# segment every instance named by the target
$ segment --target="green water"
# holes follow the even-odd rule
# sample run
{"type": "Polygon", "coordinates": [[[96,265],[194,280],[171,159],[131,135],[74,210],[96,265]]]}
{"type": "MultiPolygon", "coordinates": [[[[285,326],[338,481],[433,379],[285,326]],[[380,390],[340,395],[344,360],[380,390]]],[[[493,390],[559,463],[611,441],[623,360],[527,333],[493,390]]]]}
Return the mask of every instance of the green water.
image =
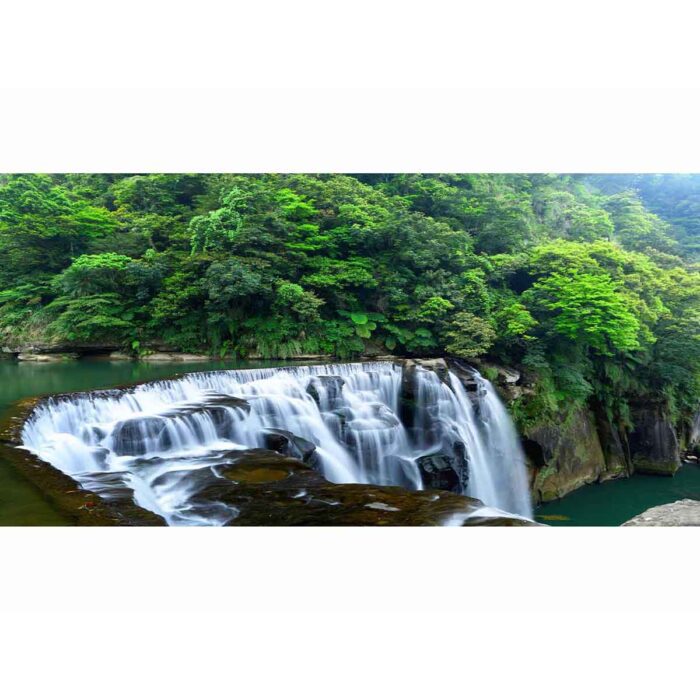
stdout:
{"type": "MultiPolygon", "coordinates": [[[[4,414],[12,403],[21,399],[41,395],[104,388],[131,383],[165,378],[183,372],[261,366],[265,363],[221,361],[186,363],[158,363],[115,361],[94,358],[58,363],[19,363],[11,361],[0,361],[0,415],[4,414]]],[[[47,501],[40,491],[9,465],[0,462],[0,525],[66,525],[71,523],[47,501]]]]}
{"type": "Polygon", "coordinates": [[[684,498],[700,500],[700,466],[687,462],[673,477],[663,476],[636,475],[630,478],[582,487],[560,500],[543,505],[536,510],[536,516],[539,521],[554,526],[617,526],[651,507],[675,501],[684,498]]]}

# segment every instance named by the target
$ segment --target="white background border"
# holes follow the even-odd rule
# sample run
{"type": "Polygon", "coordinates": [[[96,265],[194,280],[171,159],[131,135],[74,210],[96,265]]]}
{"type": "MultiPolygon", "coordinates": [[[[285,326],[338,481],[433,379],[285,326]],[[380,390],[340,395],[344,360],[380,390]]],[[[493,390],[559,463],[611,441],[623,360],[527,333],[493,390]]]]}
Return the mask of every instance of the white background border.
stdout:
{"type": "MultiPolygon", "coordinates": [[[[544,2],[272,2],[46,2],[26,0],[3,8],[0,47],[0,171],[236,171],[385,172],[400,171],[609,172],[700,171],[700,149],[697,134],[697,20],[688,3],[596,0],[580,3],[544,2]]],[[[678,697],[695,691],[697,611],[697,533],[693,530],[642,529],[432,530],[235,529],[199,530],[1,529],[2,695],[12,698],[237,697],[365,698],[478,696],[503,698],[678,697]]]]}

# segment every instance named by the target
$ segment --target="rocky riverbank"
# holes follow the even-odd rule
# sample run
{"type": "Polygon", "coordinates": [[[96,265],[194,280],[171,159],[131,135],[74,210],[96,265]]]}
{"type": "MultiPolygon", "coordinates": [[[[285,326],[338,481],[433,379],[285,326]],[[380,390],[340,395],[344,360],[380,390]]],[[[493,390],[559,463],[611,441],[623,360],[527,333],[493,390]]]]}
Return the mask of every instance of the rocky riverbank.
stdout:
{"type": "Polygon", "coordinates": [[[623,526],[700,526],[700,501],[689,499],[683,499],[675,502],[651,508],[645,511],[639,515],[624,523],[623,526]]]}

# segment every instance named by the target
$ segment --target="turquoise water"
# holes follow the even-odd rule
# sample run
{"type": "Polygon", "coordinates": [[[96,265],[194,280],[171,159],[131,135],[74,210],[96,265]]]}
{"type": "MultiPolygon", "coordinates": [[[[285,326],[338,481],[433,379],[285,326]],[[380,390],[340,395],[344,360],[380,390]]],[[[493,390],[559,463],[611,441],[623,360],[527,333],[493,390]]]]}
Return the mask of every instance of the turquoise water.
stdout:
{"type": "Polygon", "coordinates": [[[700,466],[687,462],[673,477],[663,476],[638,475],[625,479],[582,487],[560,500],[543,505],[536,510],[536,516],[539,521],[554,526],[617,526],[651,507],[675,501],[684,498],[700,500],[700,466]]]}
{"type": "MultiPolygon", "coordinates": [[[[0,361],[0,415],[4,414],[11,404],[21,399],[41,395],[103,388],[169,377],[183,372],[271,365],[280,363],[217,361],[189,363],[157,363],[118,361],[97,358],[57,363],[21,363],[10,361],[0,361]]],[[[0,461],[0,525],[66,525],[71,523],[46,500],[42,493],[11,466],[0,461]]]]}

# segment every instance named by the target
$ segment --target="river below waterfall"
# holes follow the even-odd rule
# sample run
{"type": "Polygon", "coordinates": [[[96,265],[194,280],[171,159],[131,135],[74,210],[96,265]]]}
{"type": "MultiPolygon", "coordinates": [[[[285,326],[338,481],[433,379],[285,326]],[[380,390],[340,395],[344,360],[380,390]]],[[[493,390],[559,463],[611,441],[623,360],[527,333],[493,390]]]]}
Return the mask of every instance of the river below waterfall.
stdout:
{"type": "Polygon", "coordinates": [[[545,524],[555,526],[617,526],[652,507],[669,503],[686,498],[700,500],[700,465],[688,462],[683,464],[673,477],[637,474],[627,479],[621,479],[600,484],[591,484],[578,489],[559,500],[545,504],[536,509],[536,520],[545,524]]]}

